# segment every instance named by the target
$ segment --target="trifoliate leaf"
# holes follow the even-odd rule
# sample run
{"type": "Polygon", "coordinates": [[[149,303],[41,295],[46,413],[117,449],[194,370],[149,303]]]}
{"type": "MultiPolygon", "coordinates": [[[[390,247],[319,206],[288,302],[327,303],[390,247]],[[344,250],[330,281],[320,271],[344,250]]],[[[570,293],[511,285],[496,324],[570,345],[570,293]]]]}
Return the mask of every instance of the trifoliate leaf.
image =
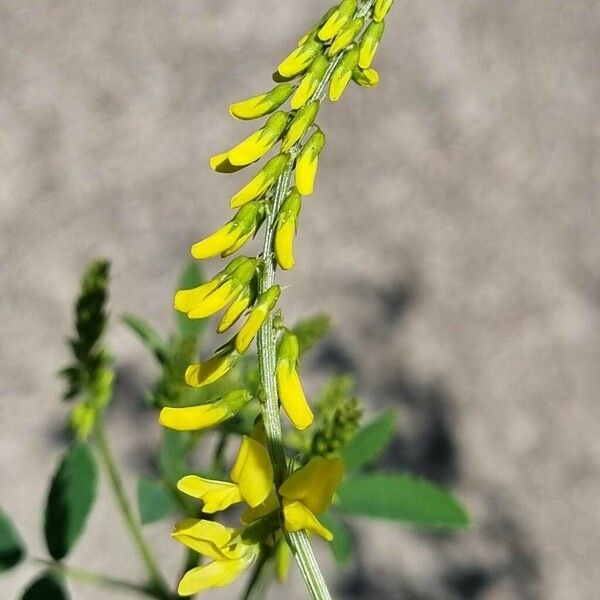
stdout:
{"type": "Polygon", "coordinates": [[[72,548],[83,530],[95,498],[97,483],[97,470],[94,457],[89,447],[84,442],[75,442],[70,447],[53,478],[48,497],[45,514],[45,534],[47,546],[50,554],[56,560],[60,560],[66,556],[72,548]]]}
{"type": "Polygon", "coordinates": [[[20,600],[68,600],[69,597],[62,583],[57,576],[50,572],[46,572],[35,580],[26,590],[20,600]]]}
{"type": "Polygon", "coordinates": [[[354,551],[354,540],[351,533],[344,523],[330,512],[319,516],[319,519],[325,527],[331,531],[333,535],[333,539],[329,544],[334,557],[336,561],[339,565],[344,565],[348,563],[354,551]]]}
{"type": "Polygon", "coordinates": [[[298,340],[300,354],[303,354],[309,350],[328,333],[330,326],[330,320],[329,316],[322,314],[317,314],[298,322],[292,330],[298,340]]]}
{"type": "Polygon", "coordinates": [[[132,314],[127,313],[122,316],[123,323],[129,327],[154,354],[160,364],[164,365],[168,363],[169,359],[169,350],[167,345],[152,326],[142,319],[132,314]]]}
{"type": "Polygon", "coordinates": [[[405,522],[426,527],[443,528],[457,528],[469,526],[469,518],[465,509],[451,495],[434,484],[408,474],[375,473],[365,475],[353,476],[342,482],[337,491],[338,501],[336,508],[345,513],[405,522]]]}
{"type": "MultiPolygon", "coordinates": [[[[189,319],[186,314],[180,312],[176,312],[176,318],[179,335],[183,338],[198,338],[204,329],[206,322],[204,319],[189,319]]],[[[178,284],[178,290],[194,288],[205,282],[202,270],[197,261],[190,261],[182,271],[178,284]]]]}
{"type": "Polygon", "coordinates": [[[172,514],[176,508],[174,500],[166,487],[161,482],[149,477],[143,477],[139,479],[137,489],[137,499],[141,522],[143,524],[149,524],[160,520],[172,514]]]}
{"type": "Polygon", "coordinates": [[[393,411],[388,411],[383,413],[358,431],[341,450],[340,453],[348,471],[355,471],[375,460],[388,445],[391,441],[394,433],[396,421],[396,413],[393,411]]]}
{"type": "Polygon", "coordinates": [[[13,524],[11,519],[0,508],[0,574],[16,566],[22,559],[25,553],[24,546],[20,536],[13,524]]]}

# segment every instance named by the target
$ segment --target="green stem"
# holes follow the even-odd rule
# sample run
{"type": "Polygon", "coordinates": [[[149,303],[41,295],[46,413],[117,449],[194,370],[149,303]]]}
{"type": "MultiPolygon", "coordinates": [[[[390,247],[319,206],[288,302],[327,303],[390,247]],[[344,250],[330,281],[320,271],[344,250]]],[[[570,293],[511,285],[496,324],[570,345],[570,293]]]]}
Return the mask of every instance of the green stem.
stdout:
{"type": "Polygon", "coordinates": [[[156,592],[147,587],[123,580],[118,579],[104,574],[64,564],[65,563],[39,558],[32,558],[33,562],[46,566],[58,572],[71,579],[83,583],[103,587],[108,587],[135,591],[153,598],[162,598],[162,596],[158,596],[156,592]]]}
{"type": "Polygon", "coordinates": [[[123,483],[115,461],[109,446],[105,428],[103,416],[99,415],[97,419],[95,430],[95,437],[101,459],[107,471],[113,492],[119,508],[128,530],[137,549],[148,574],[150,588],[158,598],[168,599],[172,597],[167,584],[161,573],[142,532],[141,525],[135,514],[127,497],[123,483]]]}

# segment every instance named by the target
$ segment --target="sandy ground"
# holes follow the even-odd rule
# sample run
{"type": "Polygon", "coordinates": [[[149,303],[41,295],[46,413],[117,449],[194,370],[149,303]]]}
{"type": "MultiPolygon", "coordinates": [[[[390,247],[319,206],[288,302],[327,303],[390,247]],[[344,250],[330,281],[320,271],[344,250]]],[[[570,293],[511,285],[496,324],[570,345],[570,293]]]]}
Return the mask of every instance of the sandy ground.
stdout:
{"type": "MultiPolygon", "coordinates": [[[[361,394],[372,409],[395,406],[402,412],[401,428],[385,464],[425,474],[449,485],[473,510],[474,530],[455,536],[431,536],[387,524],[353,523],[362,551],[352,570],[336,574],[326,551],[321,552],[338,599],[593,600],[600,589],[600,519],[597,507],[600,490],[600,203],[600,4],[594,0],[397,1],[377,63],[383,78],[377,91],[351,89],[338,106],[328,106],[319,117],[328,137],[315,195],[305,202],[297,245],[298,267],[287,277],[284,305],[290,320],[321,309],[334,315],[335,331],[307,364],[309,390],[328,373],[355,370],[361,394]]],[[[0,289],[0,424],[0,504],[16,519],[33,555],[43,554],[39,515],[49,476],[62,447],[57,432],[64,413],[55,372],[66,360],[65,340],[80,271],[91,258],[103,254],[115,262],[111,312],[139,311],[155,324],[169,321],[171,290],[190,243],[217,227],[227,215],[226,200],[246,177],[211,174],[206,157],[240,139],[251,127],[228,118],[228,103],[267,88],[271,70],[329,3],[323,1],[227,0],[4,0],[0,6],[0,289]]],[[[143,457],[159,436],[155,422],[134,410],[135,396],[153,375],[152,362],[128,332],[116,325],[109,338],[120,367],[120,393],[109,420],[117,453],[129,476],[148,468],[143,457]]],[[[141,573],[105,488],[88,530],[73,556],[73,563],[131,578],[141,573]]],[[[165,523],[148,529],[171,573],[178,557],[165,523]]],[[[14,599],[35,568],[29,565],[0,580],[1,599],[14,599]]],[[[76,600],[129,599],[121,593],[72,587],[76,600]]],[[[307,597],[296,577],[287,598],[307,597]]]]}

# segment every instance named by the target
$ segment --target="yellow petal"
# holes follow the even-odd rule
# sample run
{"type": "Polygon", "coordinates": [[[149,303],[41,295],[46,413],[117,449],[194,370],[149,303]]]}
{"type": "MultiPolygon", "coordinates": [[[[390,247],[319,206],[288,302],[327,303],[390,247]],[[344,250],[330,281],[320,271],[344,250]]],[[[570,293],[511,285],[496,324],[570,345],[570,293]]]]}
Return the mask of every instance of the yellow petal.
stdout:
{"type": "Polygon", "coordinates": [[[291,218],[278,223],[275,234],[274,243],[275,254],[277,262],[282,269],[287,270],[291,269],[294,265],[293,244],[296,231],[296,219],[291,218]]]}
{"type": "Polygon", "coordinates": [[[171,535],[175,539],[199,553],[215,560],[226,558],[226,553],[221,549],[229,543],[236,530],[224,526],[217,522],[200,519],[185,519],[175,525],[175,529],[171,535]]]}
{"type": "Polygon", "coordinates": [[[205,259],[213,257],[224,252],[237,242],[239,236],[242,231],[238,225],[230,222],[225,225],[206,238],[194,244],[191,249],[192,256],[197,259],[205,259]]]}
{"type": "Polygon", "coordinates": [[[253,310],[252,310],[248,318],[236,336],[235,341],[235,349],[240,353],[244,353],[248,348],[268,315],[269,311],[266,307],[259,307],[253,310]]]}
{"type": "Polygon", "coordinates": [[[230,474],[231,480],[238,484],[243,499],[252,507],[256,507],[266,500],[273,487],[273,468],[266,448],[248,436],[244,436],[237,457],[230,474]]]}
{"type": "Polygon", "coordinates": [[[203,512],[210,514],[219,511],[224,510],[233,504],[241,502],[242,498],[239,487],[233,483],[207,479],[194,475],[188,475],[179,480],[177,486],[180,491],[195,498],[201,499],[204,503],[203,512]]]}
{"type": "Polygon", "coordinates": [[[189,366],[186,370],[184,377],[186,384],[193,387],[201,387],[211,384],[227,373],[236,363],[238,357],[237,353],[220,356],[216,356],[203,363],[196,363],[189,366]]]}
{"type": "Polygon", "coordinates": [[[311,459],[307,465],[293,472],[291,476],[280,486],[279,491],[281,496],[290,500],[300,500],[315,514],[320,514],[328,507],[335,491],[344,474],[344,463],[339,457],[325,458],[317,456],[311,459]]]}
{"type": "Polygon", "coordinates": [[[314,418],[305,396],[298,374],[295,367],[289,365],[288,361],[281,361],[277,364],[276,371],[276,375],[277,387],[279,399],[288,417],[297,429],[303,430],[312,424],[314,418]]]}
{"type": "Polygon", "coordinates": [[[265,173],[261,170],[238,192],[231,198],[230,205],[231,208],[236,208],[258,197],[267,190],[272,181],[265,173]]]}
{"type": "Polygon", "coordinates": [[[292,109],[298,109],[304,106],[314,93],[316,91],[319,82],[309,73],[307,73],[301,82],[291,99],[290,104],[292,109]]]}
{"type": "Polygon", "coordinates": [[[161,410],[159,416],[159,420],[160,424],[168,428],[179,431],[189,431],[206,429],[212,427],[217,424],[232,416],[232,414],[225,405],[207,405],[184,407],[180,408],[166,407],[161,410]]]}
{"type": "Polygon", "coordinates": [[[189,319],[196,319],[205,318],[217,312],[226,306],[233,298],[239,290],[235,288],[232,281],[226,281],[218,288],[209,294],[198,304],[188,312],[189,319]]]}
{"type": "Polygon", "coordinates": [[[225,152],[212,156],[209,162],[211,169],[217,172],[224,173],[233,173],[238,171],[242,169],[245,165],[238,166],[231,163],[229,159],[229,152],[225,152]]]}
{"type": "Polygon", "coordinates": [[[258,118],[267,114],[278,108],[284,103],[294,90],[295,85],[287,83],[282,83],[268,92],[251,97],[231,105],[229,109],[230,114],[235,118],[245,120],[258,118]]]}
{"type": "Polygon", "coordinates": [[[200,303],[221,284],[219,280],[212,280],[193,289],[180,290],[176,292],[174,299],[174,308],[181,312],[187,313],[200,303]]]}
{"type": "Polygon", "coordinates": [[[316,176],[318,165],[318,157],[310,154],[312,153],[301,153],[296,163],[295,182],[298,191],[303,195],[311,195],[314,190],[314,183],[316,176]]]}
{"type": "Polygon", "coordinates": [[[290,503],[284,502],[283,512],[285,529],[289,532],[295,532],[303,530],[307,530],[315,533],[328,541],[333,540],[333,534],[327,528],[322,525],[311,511],[300,501],[294,501],[290,503]]]}
{"type": "Polygon", "coordinates": [[[352,75],[352,71],[345,71],[336,76],[332,77],[329,90],[329,97],[330,101],[335,102],[339,100],[347,86],[350,80],[352,75]]]}
{"type": "Polygon", "coordinates": [[[228,307],[221,320],[217,328],[217,333],[223,333],[233,325],[234,325],[247,308],[251,299],[249,292],[245,291],[228,307]]]}
{"type": "Polygon", "coordinates": [[[322,44],[314,40],[307,40],[304,44],[297,48],[287,57],[280,64],[277,70],[280,75],[287,78],[296,76],[308,68],[316,56],[322,49],[322,44]]]}
{"type": "Polygon", "coordinates": [[[373,17],[375,22],[381,22],[385,17],[389,11],[394,1],[395,0],[376,0],[373,11],[373,17]]]}
{"type": "Polygon", "coordinates": [[[358,63],[362,69],[366,69],[370,67],[372,63],[379,44],[379,42],[374,40],[370,38],[365,38],[360,46],[359,62],[358,63]]]}
{"type": "Polygon", "coordinates": [[[177,593],[181,596],[192,596],[206,589],[223,587],[228,585],[238,577],[244,570],[248,568],[252,561],[245,557],[233,560],[216,560],[206,565],[194,568],[186,572],[179,584],[177,593]]]}
{"type": "Polygon", "coordinates": [[[254,508],[249,508],[241,517],[242,522],[247,525],[273,512],[279,508],[279,502],[276,494],[273,489],[266,500],[254,508]]]}

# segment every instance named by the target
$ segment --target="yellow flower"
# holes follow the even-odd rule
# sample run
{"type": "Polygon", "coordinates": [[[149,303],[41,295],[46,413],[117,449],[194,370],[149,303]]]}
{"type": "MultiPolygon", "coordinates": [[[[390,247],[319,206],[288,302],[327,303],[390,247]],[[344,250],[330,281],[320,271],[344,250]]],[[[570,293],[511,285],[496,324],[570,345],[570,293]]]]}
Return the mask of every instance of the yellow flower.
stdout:
{"type": "Polygon", "coordinates": [[[249,120],[261,117],[279,108],[288,98],[294,90],[295,86],[289,83],[281,83],[268,92],[251,97],[230,105],[229,112],[235,118],[243,120],[249,120]]]}
{"type": "Polygon", "coordinates": [[[373,13],[373,17],[376,22],[381,22],[385,17],[393,4],[394,0],[376,0],[374,6],[373,13]]]}
{"type": "Polygon", "coordinates": [[[284,524],[287,531],[292,532],[306,529],[315,533],[329,541],[333,539],[333,534],[319,522],[316,516],[324,512],[331,502],[334,493],[344,474],[344,465],[342,460],[336,457],[332,458],[325,458],[317,456],[312,458],[307,465],[294,472],[279,488],[279,493],[283,499],[283,506],[284,524]]]}
{"type": "Polygon", "coordinates": [[[213,156],[210,160],[210,165],[213,170],[229,172],[229,165],[236,167],[241,167],[246,166],[258,160],[268,152],[279,139],[285,130],[287,125],[288,119],[287,113],[280,111],[271,115],[264,126],[241,142],[229,151],[213,156]]]}
{"type": "Polygon", "coordinates": [[[312,423],[314,418],[305,396],[298,373],[298,364],[299,348],[296,336],[287,330],[283,335],[279,350],[276,367],[276,380],[279,399],[287,415],[297,429],[304,430],[312,423]]]}
{"type": "Polygon", "coordinates": [[[350,45],[361,30],[364,24],[364,17],[353,19],[345,24],[335,37],[328,51],[329,56],[334,56],[350,45]]]}
{"type": "Polygon", "coordinates": [[[185,383],[190,386],[199,388],[213,383],[225,375],[238,362],[240,355],[233,348],[233,344],[229,343],[223,349],[210,359],[201,363],[194,363],[188,366],[185,372],[184,377],[185,383]]]}
{"type": "Polygon", "coordinates": [[[233,209],[259,197],[266,192],[288,165],[290,158],[288,154],[282,153],[270,159],[257,173],[250,182],[231,198],[230,205],[233,209]]]}
{"type": "Polygon", "coordinates": [[[323,47],[322,43],[309,37],[304,43],[297,48],[279,64],[277,71],[282,77],[289,78],[297,76],[309,67],[313,61],[321,52],[323,47]]]}
{"type": "Polygon", "coordinates": [[[248,318],[238,333],[235,339],[235,348],[237,352],[244,353],[248,348],[270,312],[275,305],[280,295],[280,286],[274,285],[259,296],[248,318]]]}
{"type": "Polygon", "coordinates": [[[216,522],[194,519],[186,519],[176,525],[172,534],[173,538],[199,553],[211,558],[212,562],[202,566],[193,568],[185,573],[178,586],[178,595],[183,596],[190,596],[207,589],[227,586],[252,564],[258,555],[259,548],[257,543],[246,543],[238,530],[226,527],[216,522]]]}
{"type": "Polygon", "coordinates": [[[352,76],[353,70],[357,66],[359,58],[359,51],[356,47],[352,47],[343,57],[335,69],[332,74],[329,92],[329,99],[333,102],[338,101],[344,91],[352,76]]]}
{"type": "Polygon", "coordinates": [[[360,67],[356,67],[353,71],[352,76],[353,81],[359,85],[359,86],[368,88],[377,86],[380,80],[378,72],[374,68],[362,69],[360,67]]]}
{"type": "Polygon", "coordinates": [[[254,294],[252,293],[251,286],[244,287],[239,295],[226,310],[217,328],[217,333],[222,333],[224,332],[234,325],[248,307],[253,299],[254,294]]]}
{"type": "Polygon", "coordinates": [[[192,256],[197,259],[205,259],[213,257],[219,254],[224,257],[235,252],[253,236],[264,219],[265,211],[264,204],[259,202],[251,202],[241,207],[232,220],[206,238],[194,244],[191,249],[192,256]]]}
{"type": "Polygon", "coordinates": [[[293,109],[298,109],[303,107],[313,95],[326,72],[329,61],[325,56],[321,55],[315,59],[310,68],[304,76],[291,99],[290,104],[293,109]]]}
{"type": "Polygon", "coordinates": [[[313,101],[301,108],[295,116],[290,124],[282,143],[282,151],[289,151],[304,135],[316,118],[320,105],[318,101],[313,101]]]}
{"type": "Polygon", "coordinates": [[[273,489],[273,470],[268,453],[263,446],[248,436],[244,436],[235,462],[230,473],[231,482],[213,480],[194,475],[185,476],[178,483],[178,489],[188,495],[200,499],[204,502],[203,512],[212,513],[223,510],[236,503],[244,501],[251,507],[257,507],[265,501],[273,489]]]}
{"type": "Polygon", "coordinates": [[[340,5],[336,7],[325,23],[318,32],[318,37],[323,41],[328,41],[336,35],[354,14],[356,7],[356,0],[343,0],[340,5]]]}
{"type": "Polygon", "coordinates": [[[308,140],[301,151],[296,162],[295,180],[298,191],[303,195],[309,195],[313,193],[314,185],[318,164],[318,158],[325,144],[325,136],[321,130],[317,129],[308,140]]]}
{"type": "Polygon", "coordinates": [[[274,247],[276,260],[280,267],[285,270],[289,270],[294,266],[293,245],[294,238],[296,234],[297,221],[301,208],[301,196],[296,188],[292,188],[289,194],[284,201],[277,217],[277,222],[274,239],[274,247]]]}
{"type": "Polygon", "coordinates": [[[185,407],[166,407],[161,410],[159,416],[159,423],[168,428],[180,431],[189,431],[206,429],[218,424],[232,417],[248,403],[252,396],[249,391],[242,389],[233,391],[209,404],[185,407]]]}
{"type": "Polygon", "coordinates": [[[384,21],[379,22],[372,22],[367,28],[360,43],[360,54],[358,64],[362,69],[366,69],[370,67],[372,63],[380,41],[384,32],[384,21]]]}

